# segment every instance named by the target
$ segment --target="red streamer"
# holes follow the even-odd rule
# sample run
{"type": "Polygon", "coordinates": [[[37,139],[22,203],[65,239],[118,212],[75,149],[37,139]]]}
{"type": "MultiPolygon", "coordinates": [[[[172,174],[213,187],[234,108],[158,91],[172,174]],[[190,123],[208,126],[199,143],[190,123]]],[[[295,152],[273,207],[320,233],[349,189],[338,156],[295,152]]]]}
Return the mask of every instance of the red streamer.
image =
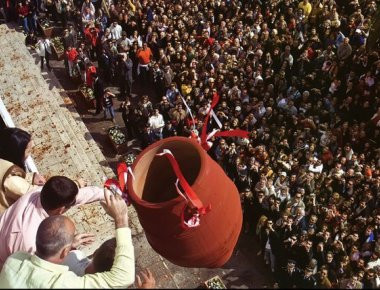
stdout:
{"type": "Polygon", "coordinates": [[[158,156],[165,155],[168,159],[171,164],[174,171],[182,187],[192,206],[197,209],[199,214],[203,215],[210,211],[211,209],[211,205],[206,206],[205,208],[202,202],[198,197],[186,180],[182,173],[178,163],[174,157],[169,150],[164,150],[163,154],[158,154],[158,156]]]}
{"type": "Polygon", "coordinates": [[[115,186],[122,192],[122,196],[128,205],[130,205],[130,201],[129,201],[127,192],[126,183],[124,176],[129,173],[128,167],[127,166],[125,162],[121,162],[123,163],[119,163],[117,168],[118,180],[112,179],[105,180],[104,187],[110,189],[111,185],[115,186]]]}
{"type": "MultiPolygon", "coordinates": [[[[215,92],[213,95],[213,97],[210,109],[207,114],[202,128],[201,137],[201,145],[204,149],[204,150],[208,151],[210,148],[207,141],[207,127],[210,117],[212,111],[214,107],[215,107],[219,100],[219,95],[215,92]]],[[[235,129],[235,130],[217,132],[214,136],[217,137],[237,137],[248,138],[249,134],[249,132],[244,130],[239,129],[235,129]]]]}

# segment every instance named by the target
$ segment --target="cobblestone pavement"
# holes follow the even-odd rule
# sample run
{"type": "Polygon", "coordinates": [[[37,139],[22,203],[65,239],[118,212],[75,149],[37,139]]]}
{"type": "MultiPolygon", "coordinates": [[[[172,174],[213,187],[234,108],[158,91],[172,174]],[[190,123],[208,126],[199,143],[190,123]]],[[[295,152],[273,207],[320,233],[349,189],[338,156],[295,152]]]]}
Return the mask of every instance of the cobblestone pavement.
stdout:
{"type": "MultiPolygon", "coordinates": [[[[66,94],[55,75],[62,76],[62,63],[51,61],[53,71],[40,70],[35,52],[31,54],[24,45],[24,35],[8,25],[0,25],[0,46],[2,50],[0,57],[0,96],[3,100],[16,125],[32,133],[35,144],[33,157],[40,172],[48,176],[59,175],[65,175],[72,178],[83,178],[93,185],[101,186],[104,177],[113,177],[114,173],[110,167],[109,161],[114,168],[118,156],[112,150],[110,143],[106,140],[104,132],[111,124],[93,117],[91,113],[85,110],[66,94]]],[[[156,277],[157,287],[166,288],[196,288],[204,281],[218,274],[229,288],[259,288],[272,283],[268,270],[261,258],[256,257],[257,246],[252,237],[242,235],[234,254],[228,263],[220,269],[207,269],[183,268],[172,264],[153,251],[146,239],[134,209],[130,207],[130,220],[135,248],[136,264],[136,271],[148,266],[156,277]]],[[[76,222],[78,233],[91,232],[96,234],[96,243],[82,249],[89,255],[105,240],[113,236],[114,231],[112,222],[98,203],[94,203],[71,210],[68,214],[76,222]]],[[[120,114],[117,112],[117,123],[122,124],[120,114]]]]}

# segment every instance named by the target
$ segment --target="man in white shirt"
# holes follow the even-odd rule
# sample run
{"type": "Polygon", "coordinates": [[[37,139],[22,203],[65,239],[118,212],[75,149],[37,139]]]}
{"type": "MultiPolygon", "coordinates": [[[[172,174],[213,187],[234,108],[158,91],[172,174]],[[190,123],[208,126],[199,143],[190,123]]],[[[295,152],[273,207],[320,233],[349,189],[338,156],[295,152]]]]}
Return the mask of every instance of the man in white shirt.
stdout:
{"type": "Polygon", "coordinates": [[[122,33],[122,38],[120,44],[120,46],[124,49],[122,50],[127,51],[130,49],[128,48],[132,46],[132,42],[127,36],[127,34],[124,30],[122,33]]]}
{"type": "Polygon", "coordinates": [[[321,160],[317,159],[319,158],[313,157],[312,162],[309,166],[308,170],[314,173],[322,173],[323,168],[323,164],[322,164],[321,160]]]}
{"type": "Polygon", "coordinates": [[[160,114],[158,109],[156,109],[155,108],[154,113],[149,119],[149,123],[150,127],[154,133],[157,140],[161,140],[163,138],[162,133],[163,128],[165,124],[164,120],[162,115],[160,114]]]}
{"type": "Polygon", "coordinates": [[[49,71],[51,70],[51,68],[49,62],[49,57],[52,53],[51,46],[51,44],[49,40],[46,36],[43,36],[43,39],[41,39],[37,42],[36,47],[36,51],[40,57],[41,61],[41,71],[43,68],[44,63],[44,59],[46,60],[46,64],[49,71]]]}
{"type": "Polygon", "coordinates": [[[141,48],[143,47],[143,43],[142,39],[140,35],[138,35],[138,31],[136,30],[135,30],[132,35],[131,35],[129,39],[130,39],[132,45],[135,41],[136,42],[138,43],[138,47],[141,48]]]}
{"type": "Polygon", "coordinates": [[[114,22],[113,22],[110,28],[111,33],[113,41],[114,40],[119,40],[121,37],[122,32],[122,28],[116,21],[114,22]]]}
{"type": "Polygon", "coordinates": [[[285,109],[287,107],[288,99],[284,96],[283,95],[279,101],[278,100],[277,106],[282,109],[285,109]]]}
{"type": "Polygon", "coordinates": [[[376,267],[379,267],[380,265],[380,259],[377,252],[373,252],[368,263],[366,268],[368,269],[372,269],[376,267]]]}

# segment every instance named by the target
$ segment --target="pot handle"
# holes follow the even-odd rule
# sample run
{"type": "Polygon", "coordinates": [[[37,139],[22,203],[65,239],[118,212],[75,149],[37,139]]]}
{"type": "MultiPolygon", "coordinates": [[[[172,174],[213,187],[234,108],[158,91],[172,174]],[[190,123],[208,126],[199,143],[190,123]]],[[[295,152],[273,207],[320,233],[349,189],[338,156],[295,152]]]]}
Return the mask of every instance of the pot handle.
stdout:
{"type": "Polygon", "coordinates": [[[205,207],[202,202],[197,195],[193,190],[186,180],[182,173],[178,163],[175,158],[171,151],[167,149],[164,149],[162,153],[159,153],[155,155],[158,156],[166,156],[171,164],[175,174],[176,175],[178,179],[176,183],[177,190],[178,188],[178,180],[180,184],[184,191],[183,197],[186,196],[187,198],[188,203],[198,210],[198,214],[202,215],[206,214],[211,208],[211,204],[206,207],[205,207]]]}

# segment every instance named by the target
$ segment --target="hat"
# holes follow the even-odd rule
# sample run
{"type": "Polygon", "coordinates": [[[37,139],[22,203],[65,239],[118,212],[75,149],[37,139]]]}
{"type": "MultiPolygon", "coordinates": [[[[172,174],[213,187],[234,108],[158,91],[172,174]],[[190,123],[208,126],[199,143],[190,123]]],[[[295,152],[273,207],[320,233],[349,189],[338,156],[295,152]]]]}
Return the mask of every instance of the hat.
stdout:
{"type": "Polygon", "coordinates": [[[210,77],[208,80],[208,82],[214,82],[214,78],[210,77]]]}
{"type": "Polygon", "coordinates": [[[240,106],[236,106],[235,109],[235,111],[241,111],[241,107],[240,106]]]}
{"type": "Polygon", "coordinates": [[[286,171],[285,173],[284,171],[280,173],[280,176],[285,176],[286,177],[287,176],[286,171]]]}

